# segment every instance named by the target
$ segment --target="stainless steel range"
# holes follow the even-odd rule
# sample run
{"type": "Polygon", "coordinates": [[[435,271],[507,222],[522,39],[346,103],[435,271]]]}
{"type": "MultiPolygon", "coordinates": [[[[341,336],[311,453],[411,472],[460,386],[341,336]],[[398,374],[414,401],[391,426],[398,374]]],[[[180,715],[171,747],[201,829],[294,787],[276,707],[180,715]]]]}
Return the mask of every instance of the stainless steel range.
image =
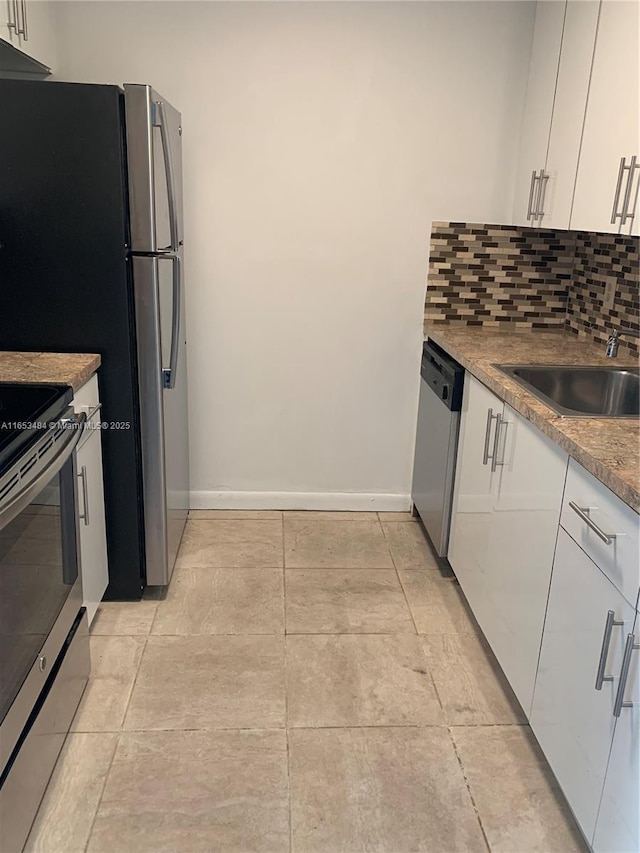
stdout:
{"type": "Polygon", "coordinates": [[[5,853],[21,851],[88,679],[90,668],[87,619],[82,603],[75,460],[74,451],[86,423],[86,414],[77,415],[69,406],[74,392],[67,386],[0,384],[0,849],[5,853]]]}

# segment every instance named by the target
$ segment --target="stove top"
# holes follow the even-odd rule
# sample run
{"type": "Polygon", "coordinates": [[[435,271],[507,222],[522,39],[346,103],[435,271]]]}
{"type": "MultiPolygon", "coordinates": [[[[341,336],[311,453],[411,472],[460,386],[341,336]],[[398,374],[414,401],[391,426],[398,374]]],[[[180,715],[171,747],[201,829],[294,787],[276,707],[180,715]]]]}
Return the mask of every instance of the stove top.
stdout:
{"type": "Polygon", "coordinates": [[[63,385],[16,383],[0,383],[0,475],[7,469],[33,439],[46,430],[48,422],[57,419],[65,410],[73,398],[73,391],[71,387],[63,385]]]}

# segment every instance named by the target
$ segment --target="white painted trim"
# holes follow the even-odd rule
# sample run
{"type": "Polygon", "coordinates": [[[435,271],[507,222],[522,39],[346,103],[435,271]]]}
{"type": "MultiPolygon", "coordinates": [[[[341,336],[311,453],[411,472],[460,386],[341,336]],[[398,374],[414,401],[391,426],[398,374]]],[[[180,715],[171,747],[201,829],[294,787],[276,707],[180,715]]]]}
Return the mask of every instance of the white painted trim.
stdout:
{"type": "Polygon", "coordinates": [[[411,504],[410,494],[360,493],[322,493],[223,491],[191,491],[191,509],[277,510],[314,510],[337,511],[382,511],[386,512],[409,511],[411,504]]]}

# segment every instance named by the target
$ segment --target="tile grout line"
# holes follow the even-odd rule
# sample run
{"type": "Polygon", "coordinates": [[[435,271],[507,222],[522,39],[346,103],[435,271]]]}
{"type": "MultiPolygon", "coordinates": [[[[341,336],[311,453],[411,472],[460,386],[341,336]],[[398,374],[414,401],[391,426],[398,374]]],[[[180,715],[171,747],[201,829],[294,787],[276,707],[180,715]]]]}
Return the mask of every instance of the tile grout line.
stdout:
{"type": "Polygon", "coordinates": [[[379,523],[382,531],[383,537],[387,546],[398,582],[404,598],[412,623],[414,627],[415,635],[419,637],[419,635],[415,619],[399,574],[390,544],[387,538],[384,526],[379,518],[379,523]]]}
{"type": "Polygon", "coordinates": [[[109,639],[117,637],[122,638],[143,639],[163,637],[208,637],[212,638],[221,637],[270,637],[297,636],[301,637],[320,636],[415,636],[423,638],[429,637],[448,636],[458,637],[465,636],[478,636],[476,632],[468,631],[461,632],[449,631],[434,631],[426,632],[387,630],[383,631],[357,631],[353,630],[339,631],[334,630],[326,631],[288,631],[276,632],[272,631],[252,632],[175,632],[157,633],[152,635],[130,634],[97,634],[92,636],[109,639]]]}
{"type": "Polygon", "coordinates": [[[420,647],[427,671],[428,671],[431,683],[437,700],[442,712],[444,721],[444,725],[449,729],[448,716],[439,692],[437,686],[431,665],[424,647],[424,642],[423,637],[426,635],[418,635],[420,642],[420,647]]]}
{"type": "MultiPolygon", "coordinates": [[[[159,606],[161,602],[158,601],[155,609],[153,617],[150,624],[149,629],[146,636],[151,636],[157,618],[159,606]]],[[[166,600],[166,597],[162,600],[166,600]]],[[[145,647],[146,649],[146,642],[145,647]]]]}
{"type": "Polygon", "coordinates": [[[72,735],[87,734],[113,734],[119,736],[123,734],[168,733],[191,732],[260,731],[320,731],[350,729],[429,729],[484,728],[518,728],[519,724],[509,723],[450,724],[446,722],[440,723],[387,723],[380,724],[304,725],[281,726],[269,725],[242,725],[214,727],[208,726],[195,727],[191,726],[176,728],[139,728],[123,730],[110,730],[83,732],[73,732],[72,735]]]}
{"type": "Polygon", "coordinates": [[[289,853],[291,853],[292,847],[292,804],[291,781],[291,759],[290,752],[289,729],[287,725],[284,730],[286,743],[287,761],[287,783],[288,817],[289,839],[289,853]]]}
{"type": "Polygon", "coordinates": [[[380,522],[384,538],[390,553],[398,581],[408,608],[415,631],[415,634],[419,642],[421,655],[425,662],[425,666],[437,700],[442,712],[444,721],[444,725],[447,725],[447,715],[442,702],[435,680],[431,666],[424,648],[424,642],[421,635],[418,631],[414,616],[401,578],[393,556],[392,550],[386,536],[384,525],[380,522]]]}
{"type": "Polygon", "coordinates": [[[289,853],[291,853],[292,847],[292,805],[291,782],[291,765],[289,731],[289,688],[287,664],[287,640],[286,607],[286,586],[287,582],[286,577],[285,520],[284,512],[281,513],[282,525],[282,558],[283,598],[283,668],[285,709],[284,730],[286,742],[287,760],[287,789],[288,811],[289,846],[289,853]]]}
{"type": "Polygon", "coordinates": [[[457,760],[464,779],[467,790],[484,840],[488,851],[491,853],[491,847],[476,803],[471,790],[469,781],[463,764],[459,754],[457,748],[450,725],[447,729],[454,751],[457,760]]]}
{"type": "Polygon", "coordinates": [[[88,850],[94,828],[107,784],[115,758],[116,753],[120,742],[120,732],[116,732],[116,742],[103,782],[100,793],[87,838],[83,848],[84,853],[88,850]]]}
{"type": "Polygon", "coordinates": [[[150,634],[144,637],[144,643],[138,664],[134,676],[127,700],[124,713],[120,725],[120,731],[124,731],[124,725],[131,701],[131,698],[136,685],[144,654],[146,650],[148,641],[150,634]]]}

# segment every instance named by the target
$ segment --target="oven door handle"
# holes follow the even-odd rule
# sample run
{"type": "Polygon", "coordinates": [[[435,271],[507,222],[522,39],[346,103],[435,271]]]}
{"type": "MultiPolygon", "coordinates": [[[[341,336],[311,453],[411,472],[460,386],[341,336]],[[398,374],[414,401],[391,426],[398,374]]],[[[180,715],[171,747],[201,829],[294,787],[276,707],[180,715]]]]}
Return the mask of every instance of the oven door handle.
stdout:
{"type": "MultiPolygon", "coordinates": [[[[30,503],[32,499],[47,482],[60,471],[75,449],[85,428],[87,420],[87,415],[83,412],[62,421],[66,426],[67,435],[62,438],[58,451],[44,470],[39,473],[32,479],[15,495],[10,494],[4,502],[0,502],[0,530],[20,513],[30,503]]],[[[59,428],[60,421],[50,430],[54,431],[59,428]]]]}

